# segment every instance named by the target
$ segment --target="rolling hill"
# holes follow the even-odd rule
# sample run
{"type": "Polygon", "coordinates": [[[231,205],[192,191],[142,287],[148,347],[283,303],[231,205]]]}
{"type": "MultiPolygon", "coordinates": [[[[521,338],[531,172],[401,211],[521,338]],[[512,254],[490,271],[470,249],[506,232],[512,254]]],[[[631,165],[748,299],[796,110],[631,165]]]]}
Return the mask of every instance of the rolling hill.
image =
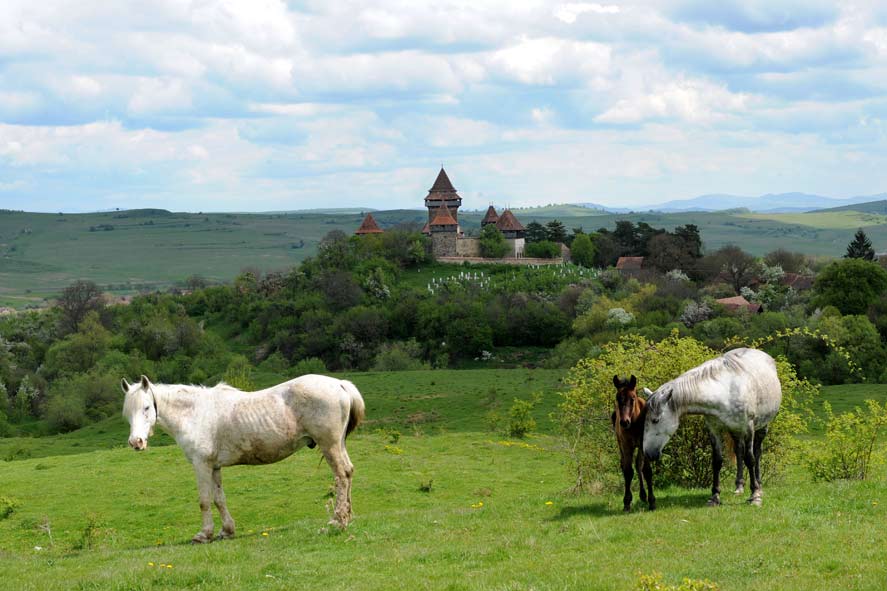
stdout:
{"type": "MultiPolygon", "coordinates": [[[[0,211],[0,306],[39,306],[77,279],[90,279],[114,294],[130,294],[143,289],[164,289],[197,274],[211,281],[228,281],[245,269],[286,270],[315,253],[320,239],[333,229],[350,234],[360,225],[362,213],[186,213],[149,209],[82,214],[58,214],[0,211]]],[[[877,202],[852,206],[866,211],[853,211],[849,207],[809,213],[688,212],[676,213],[654,212],[624,214],[606,213],[585,207],[561,205],[515,210],[521,222],[561,220],[568,229],[581,227],[588,231],[615,227],[616,221],[626,219],[668,229],[687,224],[698,225],[706,248],[712,250],[731,242],[758,256],[780,247],[813,255],[841,256],[856,229],[863,226],[878,251],[887,249],[887,216],[879,214],[877,202]]],[[[393,210],[373,212],[382,229],[405,224],[417,229],[428,219],[425,210],[393,210]]],[[[483,212],[462,211],[459,217],[463,228],[469,234],[478,232],[483,212]]]]}

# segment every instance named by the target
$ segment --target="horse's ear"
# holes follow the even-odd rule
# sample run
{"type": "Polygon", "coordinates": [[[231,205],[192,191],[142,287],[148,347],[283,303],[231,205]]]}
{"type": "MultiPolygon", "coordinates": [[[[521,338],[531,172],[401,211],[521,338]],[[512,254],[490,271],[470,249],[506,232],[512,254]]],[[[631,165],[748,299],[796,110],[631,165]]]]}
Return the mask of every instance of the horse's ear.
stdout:
{"type": "Polygon", "coordinates": [[[121,389],[122,389],[124,393],[128,393],[129,390],[131,385],[130,384],[126,379],[124,376],[121,381],[121,389]]]}
{"type": "Polygon", "coordinates": [[[618,375],[614,375],[613,377],[613,381],[614,385],[617,389],[619,388],[621,383],[618,375]]]}
{"type": "Polygon", "coordinates": [[[670,406],[672,406],[672,398],[673,390],[670,389],[663,393],[662,400],[662,402],[669,405],[670,406]]]}
{"type": "Polygon", "coordinates": [[[637,384],[637,380],[636,376],[632,375],[630,377],[629,384],[629,388],[631,389],[635,389],[637,384]]]}
{"type": "Polygon", "coordinates": [[[144,375],[142,375],[141,378],[141,388],[146,389],[150,387],[150,382],[148,378],[144,375]]]}

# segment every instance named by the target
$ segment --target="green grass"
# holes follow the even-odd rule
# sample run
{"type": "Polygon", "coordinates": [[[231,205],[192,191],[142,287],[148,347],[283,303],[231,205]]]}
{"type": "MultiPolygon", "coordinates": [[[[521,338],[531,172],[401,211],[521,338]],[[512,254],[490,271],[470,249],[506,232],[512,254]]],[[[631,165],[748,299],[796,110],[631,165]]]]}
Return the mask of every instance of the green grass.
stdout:
{"type": "MultiPolygon", "coordinates": [[[[632,589],[639,573],[661,572],[667,582],[676,583],[684,576],[714,580],[724,589],[881,589],[887,584],[882,554],[887,538],[887,497],[882,466],[872,481],[813,484],[800,468],[792,467],[783,481],[767,484],[764,508],[754,508],[731,496],[717,510],[703,507],[707,491],[672,488],[658,491],[659,509],[623,515],[619,492],[577,497],[568,492],[572,483],[558,439],[544,433],[520,442],[483,430],[485,412],[496,403],[543,389],[543,414],[557,403],[558,372],[480,370],[351,375],[366,397],[370,422],[349,439],[348,449],[357,469],[353,493],[356,519],[346,532],[327,531],[327,497],[332,477],[316,451],[306,450],[271,466],[226,468],[224,476],[229,505],[238,525],[238,538],[204,547],[186,543],[200,526],[193,472],[177,447],[153,438],[148,452],[137,454],[125,448],[126,427],[119,417],[69,435],[49,438],[38,456],[0,463],[0,495],[17,500],[16,512],[0,522],[0,589],[293,589],[632,589]],[[380,426],[404,429],[394,445],[388,432],[376,432],[380,426]],[[434,420],[410,421],[415,413],[434,413],[434,420]],[[419,489],[430,481],[430,493],[419,489]]],[[[885,394],[867,386],[840,386],[824,391],[836,403],[885,394]]]]}
{"type": "Polygon", "coordinates": [[[874,213],[868,213],[856,211],[830,211],[828,212],[794,213],[772,214],[743,214],[737,217],[760,220],[768,220],[790,224],[826,229],[834,229],[855,230],[862,227],[887,225],[887,216],[874,213]]]}

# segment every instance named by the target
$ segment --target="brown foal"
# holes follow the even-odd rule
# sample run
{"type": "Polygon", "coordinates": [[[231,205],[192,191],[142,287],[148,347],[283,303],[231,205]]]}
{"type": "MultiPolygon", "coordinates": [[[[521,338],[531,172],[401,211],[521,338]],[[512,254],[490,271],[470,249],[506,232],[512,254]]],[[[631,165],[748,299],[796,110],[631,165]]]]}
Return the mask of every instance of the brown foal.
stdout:
{"type": "Polygon", "coordinates": [[[616,409],[611,416],[621,457],[621,466],[624,478],[625,492],[623,500],[625,512],[630,511],[632,500],[631,483],[636,467],[640,488],[640,498],[642,502],[648,502],[650,510],[654,510],[656,505],[653,491],[651,463],[645,459],[643,451],[643,438],[646,408],[646,401],[637,394],[637,378],[632,374],[628,380],[620,379],[617,374],[612,380],[616,389],[616,409]],[[646,479],[646,491],[644,484],[646,479]]]}

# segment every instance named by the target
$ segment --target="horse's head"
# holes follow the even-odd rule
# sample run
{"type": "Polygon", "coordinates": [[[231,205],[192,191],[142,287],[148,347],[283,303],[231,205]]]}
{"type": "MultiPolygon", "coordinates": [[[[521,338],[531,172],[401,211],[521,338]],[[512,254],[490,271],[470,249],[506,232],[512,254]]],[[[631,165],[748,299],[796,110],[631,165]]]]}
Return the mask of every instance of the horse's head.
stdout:
{"type": "Polygon", "coordinates": [[[643,443],[644,452],[647,458],[654,460],[658,459],[664,446],[677,429],[679,425],[679,415],[672,397],[673,393],[671,387],[661,387],[654,393],[644,387],[644,392],[647,396],[643,443]]]}
{"type": "Polygon", "coordinates": [[[129,444],[137,451],[141,451],[147,448],[148,437],[153,434],[153,429],[157,419],[157,413],[156,404],[151,384],[147,377],[143,375],[140,381],[134,384],[129,384],[124,377],[120,385],[126,394],[123,409],[123,415],[130,424],[131,428],[129,439],[129,444]]]}
{"type": "Polygon", "coordinates": [[[613,382],[616,389],[616,419],[623,428],[629,428],[634,420],[638,419],[638,410],[639,412],[637,389],[637,378],[632,374],[629,379],[621,379],[618,375],[614,375],[613,382]]]}

